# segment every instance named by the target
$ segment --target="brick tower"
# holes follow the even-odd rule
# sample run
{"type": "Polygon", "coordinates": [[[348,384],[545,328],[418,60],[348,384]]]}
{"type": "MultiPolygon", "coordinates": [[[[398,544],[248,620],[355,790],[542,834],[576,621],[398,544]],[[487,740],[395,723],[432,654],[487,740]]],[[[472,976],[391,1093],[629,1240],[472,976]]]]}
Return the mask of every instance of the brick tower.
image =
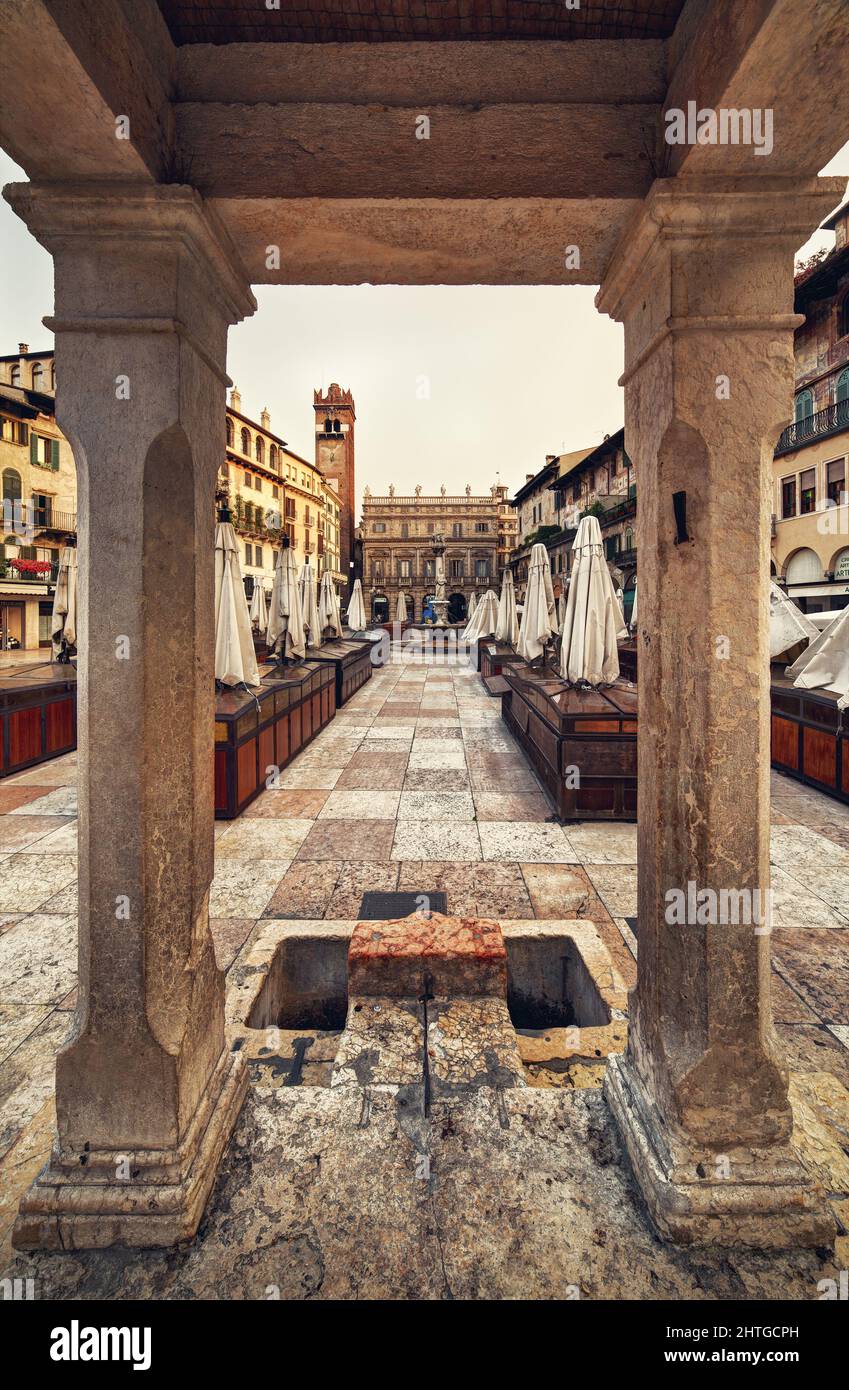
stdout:
{"type": "Polygon", "coordinates": [[[349,588],[353,577],[355,514],[355,404],[350,390],[345,390],[333,382],[325,395],[320,388],[314,391],[315,429],[315,464],[327,478],[336,480],[340,502],[340,570],[348,579],[349,588]]]}

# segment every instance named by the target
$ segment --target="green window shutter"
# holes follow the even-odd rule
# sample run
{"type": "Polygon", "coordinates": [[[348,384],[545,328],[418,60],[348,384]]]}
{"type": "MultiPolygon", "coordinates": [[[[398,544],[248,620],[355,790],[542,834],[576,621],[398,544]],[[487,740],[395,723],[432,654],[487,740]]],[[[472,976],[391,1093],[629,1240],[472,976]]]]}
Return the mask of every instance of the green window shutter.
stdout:
{"type": "Polygon", "coordinates": [[[30,434],[30,461],[31,465],[38,465],[38,436],[32,432],[30,434]]]}
{"type": "Polygon", "coordinates": [[[59,441],[55,439],[51,441],[51,457],[50,466],[53,471],[58,471],[59,467],[59,441]]]}

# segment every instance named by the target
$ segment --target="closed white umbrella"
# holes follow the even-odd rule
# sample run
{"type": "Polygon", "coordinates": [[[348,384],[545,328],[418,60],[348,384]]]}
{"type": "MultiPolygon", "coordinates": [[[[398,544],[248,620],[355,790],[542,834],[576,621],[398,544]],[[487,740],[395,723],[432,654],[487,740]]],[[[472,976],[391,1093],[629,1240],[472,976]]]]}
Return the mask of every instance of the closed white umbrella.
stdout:
{"type": "Polygon", "coordinates": [[[405,596],[399,589],[396,605],[395,621],[399,623],[403,623],[407,621],[407,608],[405,596]]]}
{"type": "Polygon", "coordinates": [[[308,644],[312,646],[320,645],[322,638],[321,624],[318,611],[316,578],[308,559],[301,569],[299,579],[304,626],[307,632],[308,644]]]}
{"type": "Polygon", "coordinates": [[[770,660],[775,659],[784,651],[802,641],[811,643],[787,674],[798,673],[821,647],[818,628],[804,615],[798,607],[775,583],[770,582],[769,612],[770,660]]]}
{"type": "Polygon", "coordinates": [[[629,625],[632,632],[636,631],[637,621],[637,585],[638,581],[635,577],[633,596],[633,601],[629,625]]]}
{"type": "Polygon", "coordinates": [[[252,625],[263,631],[267,626],[268,614],[265,591],[261,582],[255,578],[253,593],[250,608],[250,616],[252,625]]]}
{"type": "Polygon", "coordinates": [[[529,562],[529,569],[524,606],[517,647],[517,652],[529,663],[542,654],[545,644],[556,630],[556,609],[551,578],[549,555],[543,543],[534,543],[529,562]]]}
{"type": "Polygon", "coordinates": [[[849,701],[849,607],[820,633],[811,623],[815,635],[810,644],[793,665],[787,668],[786,675],[794,680],[794,687],[811,689],[824,688],[840,695],[839,707],[844,709],[849,701]]]}
{"type": "Polygon", "coordinates": [[[507,567],[504,573],[498,608],[495,636],[496,640],[508,643],[514,648],[518,640],[519,626],[515,597],[515,589],[512,571],[507,567]]]}
{"type": "Polygon", "coordinates": [[[350,630],[357,632],[366,630],[366,617],[361,582],[359,578],[355,580],[347,614],[347,623],[350,630]]]}
{"type": "Polygon", "coordinates": [[[472,592],[468,606],[468,621],[474,616],[478,601],[476,594],[472,592]]]}
{"type": "Polygon", "coordinates": [[[604,557],[600,526],[596,516],[585,516],[580,521],[573,546],[573,563],[562,640],[560,671],[564,680],[595,685],[614,682],[619,676],[617,637],[628,635],[612,579],[604,557]]]}
{"type": "Polygon", "coordinates": [[[471,642],[493,634],[497,625],[498,617],[498,597],[492,589],[488,589],[481,598],[477,605],[474,615],[467,624],[460,639],[464,642],[471,642]]]}
{"type": "Polygon", "coordinates": [[[67,660],[69,649],[76,646],[76,621],[77,577],[78,573],[76,548],[72,546],[65,546],[60,557],[59,566],[52,612],[51,627],[52,657],[57,660],[63,659],[67,660]]]}
{"type": "Polygon", "coordinates": [[[266,638],[269,649],[282,659],[304,658],[306,647],[303,613],[294,551],[288,546],[281,549],[278,555],[270,604],[266,638]]]}
{"type": "Polygon", "coordinates": [[[342,626],[338,599],[332,576],[329,571],[325,571],[322,575],[319,600],[319,619],[322,635],[338,638],[342,636],[342,626]]]}
{"type": "Polygon", "coordinates": [[[258,685],[260,680],[252,636],[250,616],[240,566],[238,545],[232,525],[228,522],[218,522],[215,533],[215,679],[225,685],[232,686],[241,684],[258,685]]]}

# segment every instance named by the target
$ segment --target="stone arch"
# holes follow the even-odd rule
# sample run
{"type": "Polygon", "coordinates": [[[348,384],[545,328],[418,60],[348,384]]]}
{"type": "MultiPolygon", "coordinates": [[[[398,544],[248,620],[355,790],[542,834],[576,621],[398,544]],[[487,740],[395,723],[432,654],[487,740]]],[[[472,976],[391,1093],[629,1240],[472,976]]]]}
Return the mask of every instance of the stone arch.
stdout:
{"type": "Polygon", "coordinates": [[[817,582],[823,579],[824,572],[821,560],[815,551],[808,547],[797,547],[785,561],[784,576],[788,584],[793,584],[817,582]]]}
{"type": "Polygon", "coordinates": [[[454,591],[448,597],[448,621],[453,623],[465,621],[467,619],[468,609],[467,601],[465,595],[458,591],[454,591]]]}

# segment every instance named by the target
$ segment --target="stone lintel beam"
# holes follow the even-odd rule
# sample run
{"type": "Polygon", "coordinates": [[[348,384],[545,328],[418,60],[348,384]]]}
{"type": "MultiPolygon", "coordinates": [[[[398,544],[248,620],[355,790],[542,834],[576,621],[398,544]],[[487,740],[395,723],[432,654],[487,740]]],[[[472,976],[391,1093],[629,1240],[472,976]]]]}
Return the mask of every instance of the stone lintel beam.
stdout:
{"type": "Polygon", "coordinates": [[[817,1191],[788,1144],[792,1126],[785,1068],[778,1054],[769,1005],[769,830],[768,567],[772,453],[779,431],[793,412],[793,255],[836,198],[838,180],[717,183],[680,179],[658,181],[614,256],[596,303],[625,326],[625,437],[641,481],[637,528],[640,555],[639,968],[627,1053],[609,1064],[607,1093],[652,1214],[661,1232],[678,1240],[771,1246],[826,1243],[833,1227],[817,1191]],[[686,537],[677,532],[672,496],[686,494],[686,537]]]}
{"type": "Polygon", "coordinates": [[[211,201],[239,251],[254,284],[392,284],[598,284],[625,225],[640,204],[638,199],[505,198],[493,199],[239,198],[221,197],[211,201]],[[268,247],[279,247],[280,268],[268,268],[268,247]],[[581,262],[567,261],[566,249],[577,245],[581,262]]]}
{"type": "Polygon", "coordinates": [[[513,103],[517,98],[530,103],[662,103],[667,87],[665,46],[661,40],[581,40],[561,42],[499,40],[494,42],[430,41],[375,43],[357,42],[340,45],[297,43],[187,44],[177,49],[177,99],[182,102],[292,103],[307,102],[415,106],[425,114],[434,106],[513,103]]]}
{"type": "Polygon", "coordinates": [[[4,0],[0,17],[0,141],[32,179],[166,179],[172,176],[174,126],[171,102],[175,75],[175,50],[155,0],[4,0]],[[116,117],[129,119],[129,139],[116,138],[116,117]]]}
{"type": "Polygon", "coordinates": [[[625,198],[642,196],[650,186],[658,108],[639,104],[495,104],[473,107],[434,105],[424,114],[418,105],[399,107],[353,105],[341,102],[268,104],[180,103],[175,108],[179,154],[192,182],[207,196],[278,197],[514,197],[625,198]],[[429,138],[416,138],[422,114],[430,121],[429,138]]]}
{"type": "Polygon", "coordinates": [[[235,250],[195,190],[175,186],[10,186],[5,196],[55,258],[57,419],[74,448],[79,496],[80,997],[72,1037],[56,1058],[57,1143],[50,1163],[23,1199],[13,1239],[18,1246],[76,1247],[173,1244],[194,1234],[247,1084],[240,1056],[229,1051],[224,1032],[224,991],[209,929],[208,897],[213,868],[213,789],[210,739],[214,713],[214,489],[223,449],[227,328],[256,306],[235,250]]]}
{"type": "Polygon", "coordinates": [[[696,101],[697,108],[736,110],[760,108],[773,111],[774,149],[770,155],[755,156],[751,145],[666,145],[661,170],[666,175],[746,175],[785,174],[799,178],[813,177],[845,142],[849,121],[849,9],[844,0],[782,0],[688,0],[668,47],[669,85],[663,107],[686,110],[688,101],[696,101]]]}

